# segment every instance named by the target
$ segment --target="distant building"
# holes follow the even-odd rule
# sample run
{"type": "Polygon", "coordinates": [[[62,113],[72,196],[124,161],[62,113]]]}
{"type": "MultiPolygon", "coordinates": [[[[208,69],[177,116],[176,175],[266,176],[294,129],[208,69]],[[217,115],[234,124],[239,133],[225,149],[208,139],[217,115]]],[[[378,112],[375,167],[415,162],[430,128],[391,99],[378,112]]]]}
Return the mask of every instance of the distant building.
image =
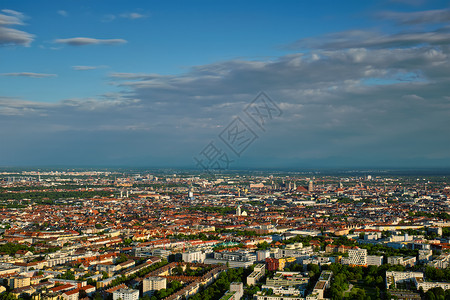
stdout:
{"type": "Polygon", "coordinates": [[[214,258],[206,258],[204,263],[209,264],[227,264],[233,268],[243,267],[245,268],[251,266],[256,260],[256,255],[252,253],[245,251],[241,250],[239,251],[229,252],[225,251],[221,252],[214,252],[214,258]]]}

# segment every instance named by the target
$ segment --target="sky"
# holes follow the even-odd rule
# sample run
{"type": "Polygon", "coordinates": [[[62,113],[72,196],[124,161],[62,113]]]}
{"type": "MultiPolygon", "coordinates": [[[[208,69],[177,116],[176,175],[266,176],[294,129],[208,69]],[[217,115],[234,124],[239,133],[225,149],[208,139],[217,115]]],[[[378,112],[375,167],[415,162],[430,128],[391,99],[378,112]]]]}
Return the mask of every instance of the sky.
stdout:
{"type": "Polygon", "coordinates": [[[421,168],[450,167],[450,4],[446,1],[402,0],[360,1],[234,1],[171,1],[3,0],[0,5],[0,166],[117,166],[216,169],[379,168],[421,168]]]}

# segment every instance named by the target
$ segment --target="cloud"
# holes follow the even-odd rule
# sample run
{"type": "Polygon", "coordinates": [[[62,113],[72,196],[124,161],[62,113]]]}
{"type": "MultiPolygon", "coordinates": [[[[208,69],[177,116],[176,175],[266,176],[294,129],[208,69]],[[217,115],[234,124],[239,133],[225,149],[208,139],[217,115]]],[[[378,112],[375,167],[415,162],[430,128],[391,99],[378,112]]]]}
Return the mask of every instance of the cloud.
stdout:
{"type": "Polygon", "coordinates": [[[288,49],[306,49],[310,48],[333,49],[356,48],[389,48],[410,47],[424,44],[431,45],[450,45],[450,28],[441,28],[437,30],[422,32],[406,32],[394,34],[382,34],[375,32],[359,30],[354,30],[330,34],[328,34],[318,38],[308,38],[299,40],[294,43],[287,46],[288,49]]]}
{"type": "Polygon", "coordinates": [[[146,16],[142,14],[134,12],[130,13],[125,13],[120,15],[120,17],[124,18],[133,19],[131,20],[139,19],[147,17],[146,16]]]}
{"type": "Polygon", "coordinates": [[[68,15],[67,11],[63,10],[58,10],[57,13],[62,16],[65,17],[69,16],[68,15]]]}
{"type": "Polygon", "coordinates": [[[55,74],[36,73],[29,72],[18,72],[14,73],[4,73],[0,74],[2,76],[10,76],[25,77],[40,78],[57,77],[57,75],[55,74]]]}
{"type": "Polygon", "coordinates": [[[72,66],[72,69],[75,70],[79,71],[92,70],[103,68],[107,67],[105,66],[72,66]]]}
{"type": "Polygon", "coordinates": [[[127,41],[123,39],[98,39],[94,38],[78,37],[74,37],[76,38],[58,39],[54,40],[55,43],[64,44],[72,46],[76,46],[95,45],[115,45],[127,43],[127,41]]]}
{"type": "Polygon", "coordinates": [[[446,23],[450,22],[450,9],[440,9],[438,10],[433,10],[410,12],[400,12],[388,11],[382,12],[377,14],[377,16],[383,19],[387,19],[395,21],[397,23],[407,25],[422,24],[446,23]]]}
{"type": "MultiPolygon", "coordinates": [[[[52,164],[63,163],[105,165],[195,166],[192,157],[198,153],[213,139],[226,152],[228,147],[217,137],[237,115],[258,134],[258,139],[239,157],[232,157],[235,167],[333,167],[376,166],[380,167],[417,166],[450,166],[450,133],[448,123],[450,112],[449,88],[450,84],[450,48],[446,40],[447,30],[443,28],[420,32],[409,28],[398,33],[363,31],[348,31],[304,40],[293,49],[309,46],[306,51],[296,50],[287,55],[269,59],[253,60],[235,59],[196,66],[181,74],[167,75],[148,73],[127,73],[116,70],[108,75],[107,79],[119,92],[82,99],[69,99],[45,105],[13,99],[0,99],[0,138],[5,146],[0,147],[0,161],[10,162],[52,164]],[[283,111],[282,116],[271,120],[263,133],[242,111],[262,89],[283,111]]],[[[80,70],[93,68],[89,66],[78,66],[80,70]]]]}
{"type": "Polygon", "coordinates": [[[24,31],[18,30],[10,27],[17,25],[24,25],[23,21],[25,17],[22,13],[12,10],[8,9],[2,9],[0,15],[0,45],[14,45],[29,46],[34,39],[34,35],[31,34],[24,31]]]}

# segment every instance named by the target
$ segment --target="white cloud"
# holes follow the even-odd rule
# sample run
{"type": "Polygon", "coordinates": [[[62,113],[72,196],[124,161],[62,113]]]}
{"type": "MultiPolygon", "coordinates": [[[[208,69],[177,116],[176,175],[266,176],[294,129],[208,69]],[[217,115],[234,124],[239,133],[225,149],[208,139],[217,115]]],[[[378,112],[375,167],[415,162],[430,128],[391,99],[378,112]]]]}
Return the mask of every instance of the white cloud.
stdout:
{"type": "Polygon", "coordinates": [[[145,18],[146,16],[142,14],[134,12],[130,13],[125,13],[120,15],[120,17],[124,18],[133,19],[131,20],[145,18]]]}
{"type": "Polygon", "coordinates": [[[80,66],[72,66],[72,69],[75,70],[79,71],[92,70],[104,68],[106,68],[106,66],[84,66],[78,65],[80,66]]]}
{"type": "Polygon", "coordinates": [[[69,16],[68,15],[67,11],[63,10],[58,10],[57,13],[62,16],[65,17],[69,16]]]}
{"type": "Polygon", "coordinates": [[[413,24],[422,24],[445,23],[450,22],[450,9],[439,9],[437,10],[433,10],[410,12],[403,12],[385,11],[377,14],[377,16],[384,19],[388,19],[400,24],[410,25],[413,24]]]}
{"type": "Polygon", "coordinates": [[[17,25],[24,25],[23,21],[25,17],[22,13],[12,10],[8,9],[3,9],[0,15],[0,45],[16,45],[29,46],[34,39],[34,35],[31,34],[24,31],[18,30],[10,27],[17,25]]]}
{"type": "Polygon", "coordinates": [[[127,43],[127,41],[123,39],[99,39],[95,38],[79,37],[74,37],[76,38],[58,39],[54,40],[55,43],[64,44],[72,46],[76,46],[95,45],[115,45],[127,43]]]}

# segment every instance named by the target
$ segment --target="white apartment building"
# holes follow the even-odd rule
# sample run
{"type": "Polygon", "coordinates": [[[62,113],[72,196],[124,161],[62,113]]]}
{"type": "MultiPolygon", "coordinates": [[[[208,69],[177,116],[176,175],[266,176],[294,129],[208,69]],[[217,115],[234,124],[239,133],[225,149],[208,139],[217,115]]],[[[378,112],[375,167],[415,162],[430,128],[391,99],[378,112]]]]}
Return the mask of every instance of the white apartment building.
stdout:
{"type": "Polygon", "coordinates": [[[122,300],[139,300],[139,290],[129,289],[122,288],[114,292],[113,293],[113,300],[117,300],[121,299],[122,300]]]}

